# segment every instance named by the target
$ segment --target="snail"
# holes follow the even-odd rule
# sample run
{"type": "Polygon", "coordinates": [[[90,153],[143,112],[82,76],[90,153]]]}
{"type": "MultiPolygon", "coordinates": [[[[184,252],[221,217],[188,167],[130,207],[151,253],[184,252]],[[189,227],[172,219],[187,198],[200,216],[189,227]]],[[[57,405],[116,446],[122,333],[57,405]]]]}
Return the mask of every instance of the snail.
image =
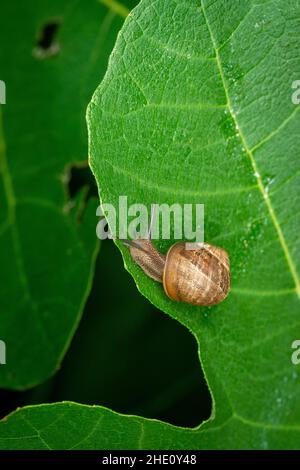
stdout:
{"type": "Polygon", "coordinates": [[[129,248],[132,259],[135,261],[148,276],[157,281],[162,283],[166,294],[170,298],[175,301],[179,301],[194,305],[203,306],[208,306],[220,303],[225,299],[230,289],[230,281],[229,258],[227,253],[224,249],[205,243],[195,244],[196,248],[188,251],[185,246],[185,242],[177,242],[171,246],[166,255],[161,254],[154,246],[150,236],[148,239],[122,240],[129,248]]]}

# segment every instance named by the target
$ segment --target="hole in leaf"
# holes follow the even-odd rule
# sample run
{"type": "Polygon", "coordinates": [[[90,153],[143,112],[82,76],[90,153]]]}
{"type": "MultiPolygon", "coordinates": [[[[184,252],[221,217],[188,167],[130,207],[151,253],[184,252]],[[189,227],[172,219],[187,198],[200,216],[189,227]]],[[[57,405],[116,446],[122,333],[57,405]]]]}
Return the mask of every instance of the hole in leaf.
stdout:
{"type": "Polygon", "coordinates": [[[60,45],[56,39],[61,22],[58,18],[57,20],[52,20],[48,22],[43,25],[39,34],[37,42],[33,50],[33,55],[38,59],[44,59],[55,56],[59,53],[60,49],[60,45]]]}
{"type": "Polygon", "coordinates": [[[87,204],[90,198],[94,197],[98,198],[98,192],[96,182],[87,162],[80,162],[67,167],[61,178],[62,181],[65,186],[67,195],[67,200],[64,207],[64,212],[68,213],[75,212],[77,222],[80,222],[84,213],[87,204]]]}
{"type": "Polygon", "coordinates": [[[68,188],[68,193],[70,198],[73,199],[80,190],[84,187],[88,187],[88,191],[87,198],[94,197],[98,197],[98,193],[96,184],[95,179],[89,167],[87,162],[75,164],[68,168],[68,183],[67,181],[68,188]]]}

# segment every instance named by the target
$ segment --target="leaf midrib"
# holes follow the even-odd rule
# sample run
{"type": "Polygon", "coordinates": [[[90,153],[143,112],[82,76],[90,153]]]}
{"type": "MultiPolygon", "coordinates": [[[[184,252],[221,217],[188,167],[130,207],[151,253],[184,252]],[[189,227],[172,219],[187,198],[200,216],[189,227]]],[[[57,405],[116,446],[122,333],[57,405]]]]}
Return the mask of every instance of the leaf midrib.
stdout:
{"type": "Polygon", "coordinates": [[[24,300],[30,302],[33,311],[37,319],[37,324],[41,332],[45,342],[50,349],[53,350],[52,342],[50,340],[42,323],[38,314],[38,308],[36,303],[32,296],[29,286],[21,252],[20,236],[19,233],[16,218],[16,198],[11,176],[7,160],[6,151],[6,144],[3,126],[3,114],[0,108],[0,172],[2,175],[5,195],[7,200],[8,218],[7,222],[10,229],[11,227],[13,248],[15,255],[16,266],[19,272],[20,280],[24,294],[24,300]]]}
{"type": "Polygon", "coordinates": [[[295,284],[297,296],[300,300],[300,280],[294,262],[290,253],[288,245],[285,238],[268,193],[265,188],[253,153],[250,148],[240,126],[234,111],[228,89],[227,90],[225,77],[220,55],[213,32],[210,26],[203,3],[203,0],[200,0],[203,16],[211,39],[212,45],[216,55],[217,66],[219,71],[227,101],[228,110],[236,126],[237,132],[244,148],[251,162],[257,182],[259,190],[267,207],[271,219],[276,231],[288,265],[289,270],[295,284]]]}
{"type": "Polygon", "coordinates": [[[130,11],[128,8],[117,0],[98,0],[99,2],[100,3],[108,8],[108,9],[117,14],[124,19],[129,15],[130,11]]]}
{"type": "Polygon", "coordinates": [[[27,300],[31,299],[29,288],[27,281],[24,267],[20,256],[20,250],[19,235],[16,223],[16,199],[13,185],[8,165],[6,154],[6,144],[4,135],[3,122],[3,114],[0,108],[0,154],[1,172],[3,179],[4,190],[6,197],[7,201],[8,215],[8,222],[11,227],[12,233],[14,251],[16,256],[16,262],[19,271],[21,283],[23,287],[24,293],[27,300]]]}

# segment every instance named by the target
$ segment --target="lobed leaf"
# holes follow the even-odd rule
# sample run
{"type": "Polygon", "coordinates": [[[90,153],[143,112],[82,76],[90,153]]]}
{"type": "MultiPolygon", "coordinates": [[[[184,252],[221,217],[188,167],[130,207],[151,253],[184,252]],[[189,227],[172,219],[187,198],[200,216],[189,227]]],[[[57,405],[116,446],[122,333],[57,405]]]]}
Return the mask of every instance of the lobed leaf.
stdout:
{"type": "MultiPolygon", "coordinates": [[[[126,21],[111,57],[107,73],[89,105],[90,163],[100,188],[102,201],[117,205],[119,195],[128,195],[128,203],[144,203],[150,208],[151,203],[205,203],[205,241],[224,247],[229,252],[231,263],[232,291],[224,302],[212,308],[196,307],[174,302],[167,298],[161,286],[145,276],[130,258],[127,249],[120,246],[127,268],[132,274],[140,291],[158,307],[190,329],[199,343],[201,361],[214,399],[213,419],[204,427],[222,429],[224,447],[295,447],[300,420],[300,388],[299,371],[291,360],[291,344],[299,335],[300,262],[299,249],[299,108],[292,103],[292,83],[300,73],[300,64],[297,43],[300,15],[300,2],[196,0],[143,0],[126,21]]],[[[206,439],[196,431],[189,434],[191,444],[197,438],[198,447],[216,447],[217,434],[208,432],[206,439]]],[[[158,248],[165,252],[172,242],[158,242],[158,248]]],[[[146,422],[144,447],[149,445],[146,422]]]]}

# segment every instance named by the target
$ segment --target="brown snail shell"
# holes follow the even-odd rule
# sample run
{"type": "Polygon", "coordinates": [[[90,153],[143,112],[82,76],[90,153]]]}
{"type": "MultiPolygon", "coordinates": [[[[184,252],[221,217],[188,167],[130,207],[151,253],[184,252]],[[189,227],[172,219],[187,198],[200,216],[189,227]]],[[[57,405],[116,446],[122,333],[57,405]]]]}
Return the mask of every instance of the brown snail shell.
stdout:
{"type": "Polygon", "coordinates": [[[220,303],[226,298],[230,289],[230,279],[229,258],[227,253],[224,249],[205,243],[199,243],[197,249],[187,250],[184,242],[175,243],[169,250],[166,256],[158,252],[150,240],[139,239],[132,241],[128,240],[124,242],[129,246],[131,255],[134,260],[142,269],[147,275],[155,280],[163,283],[165,292],[172,300],[184,302],[193,305],[204,306],[208,306],[220,303]]]}
{"type": "Polygon", "coordinates": [[[163,284],[165,292],[171,299],[195,305],[209,306],[219,303],[224,300],[228,293],[230,288],[230,281],[229,260],[227,252],[221,248],[206,244],[195,250],[186,250],[184,241],[173,245],[167,253],[163,276],[163,284]]]}

